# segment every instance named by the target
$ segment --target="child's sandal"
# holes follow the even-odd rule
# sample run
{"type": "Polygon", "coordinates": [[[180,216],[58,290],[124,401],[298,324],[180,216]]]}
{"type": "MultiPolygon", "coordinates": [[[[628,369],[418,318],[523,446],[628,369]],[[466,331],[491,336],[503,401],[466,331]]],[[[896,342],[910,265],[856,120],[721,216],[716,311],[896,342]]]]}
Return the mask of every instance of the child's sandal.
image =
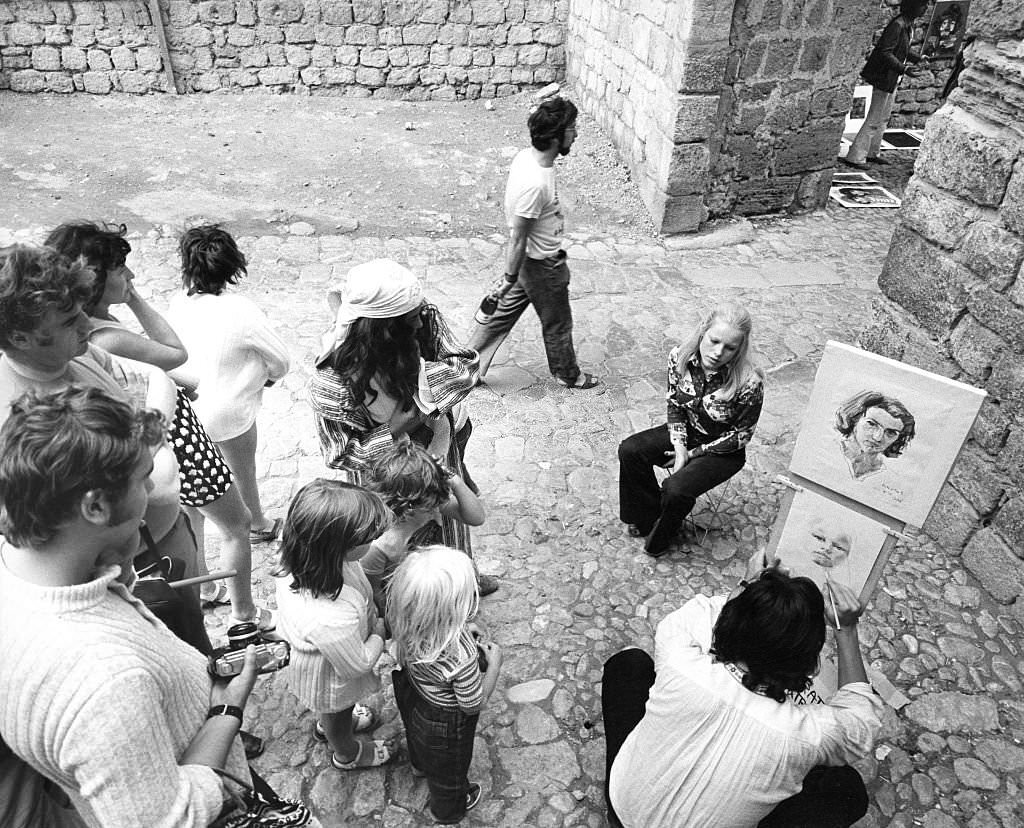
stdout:
{"type": "Polygon", "coordinates": [[[374,740],[369,742],[358,741],[359,748],[355,757],[350,762],[343,762],[338,758],[336,753],[332,752],[330,761],[335,769],[347,771],[381,766],[389,762],[394,758],[390,747],[384,740],[374,740]],[[368,745],[372,745],[373,755],[367,758],[365,749],[368,745]]]}
{"type": "MultiPolygon", "coordinates": [[[[352,715],[352,726],[353,732],[363,732],[371,730],[378,724],[378,718],[376,712],[371,708],[365,705],[358,703],[354,705],[352,715]]],[[[316,741],[323,743],[328,741],[326,734],[320,721],[316,720],[314,723],[313,736],[316,741]]]]}

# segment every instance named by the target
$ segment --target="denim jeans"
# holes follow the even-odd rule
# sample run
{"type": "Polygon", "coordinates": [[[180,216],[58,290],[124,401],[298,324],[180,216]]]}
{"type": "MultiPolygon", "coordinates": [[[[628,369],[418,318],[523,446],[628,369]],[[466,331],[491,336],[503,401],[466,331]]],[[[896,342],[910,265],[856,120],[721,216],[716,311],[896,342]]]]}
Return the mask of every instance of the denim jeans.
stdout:
{"type": "Polygon", "coordinates": [[[573,343],[573,321],[569,298],[570,273],[563,250],[557,255],[541,260],[525,257],[517,281],[500,301],[495,313],[488,323],[476,326],[466,346],[482,353],[481,374],[485,373],[493,354],[507,336],[527,307],[532,303],[541,323],[543,339],[550,373],[556,378],[568,384],[575,383],[580,374],[573,343]]]}
{"type": "Polygon", "coordinates": [[[411,765],[425,774],[430,796],[430,810],[436,819],[446,821],[457,821],[465,814],[469,789],[468,773],[471,761],[478,714],[469,715],[456,708],[442,708],[425,700],[403,670],[394,670],[392,676],[396,701],[406,733],[411,765]]]}
{"type": "Polygon", "coordinates": [[[669,476],[659,488],[654,472],[654,466],[664,466],[666,459],[665,452],[673,449],[666,424],[631,435],[619,445],[619,464],[620,517],[623,522],[636,525],[643,535],[649,535],[646,547],[648,552],[656,554],[662,551],[675,539],[684,520],[695,504],[697,497],[723,483],[739,471],[745,463],[745,450],[725,454],[706,454],[691,460],[679,471],[669,476]]]}
{"type": "Polygon", "coordinates": [[[877,157],[879,152],[883,134],[890,116],[896,92],[886,92],[873,86],[871,100],[866,117],[848,151],[846,158],[850,162],[863,164],[868,158],[873,159],[877,157]]]}
{"type": "MultiPolygon", "coordinates": [[[[868,797],[863,781],[857,771],[849,766],[833,767],[819,766],[811,769],[805,778],[801,792],[781,802],[758,824],[758,828],[847,828],[865,815],[868,805],[868,797]]],[[[606,740],[606,799],[608,792],[608,780],[613,762],[627,737],[643,718],[650,690],[655,680],[654,660],[643,650],[630,648],[613,655],[604,665],[601,690],[602,710],[606,740]]],[[[620,828],[621,824],[608,798],[608,814],[611,825],[620,828]]]]}

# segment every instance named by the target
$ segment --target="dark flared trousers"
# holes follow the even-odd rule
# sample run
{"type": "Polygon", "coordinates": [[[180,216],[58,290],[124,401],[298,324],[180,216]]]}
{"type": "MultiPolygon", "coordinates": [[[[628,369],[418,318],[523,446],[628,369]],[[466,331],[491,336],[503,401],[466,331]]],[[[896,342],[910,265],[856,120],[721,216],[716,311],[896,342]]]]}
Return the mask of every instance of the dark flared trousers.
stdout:
{"type": "Polygon", "coordinates": [[[474,737],[478,719],[478,714],[468,715],[457,708],[443,708],[424,699],[403,670],[394,670],[392,674],[396,702],[404,725],[411,765],[426,776],[430,797],[430,809],[435,818],[446,822],[459,820],[465,814],[469,789],[468,773],[472,757],[474,737]]]}
{"type": "MultiPolygon", "coordinates": [[[[868,798],[865,786],[858,772],[849,766],[839,767],[818,766],[812,769],[805,778],[801,792],[783,801],[759,823],[758,828],[848,828],[865,815],[868,807],[868,798]]],[[[613,762],[627,737],[643,718],[650,690],[655,680],[654,661],[645,651],[631,647],[614,655],[605,663],[602,679],[602,709],[606,740],[606,799],[608,792],[608,780],[613,762]]],[[[608,798],[608,813],[611,825],[621,828],[621,824],[608,798]]]]}
{"type": "Polygon", "coordinates": [[[623,522],[636,525],[642,535],[649,535],[645,548],[652,554],[659,554],[675,539],[685,518],[693,508],[697,498],[735,475],[745,465],[745,451],[741,450],[727,454],[706,454],[689,461],[682,469],[668,477],[659,487],[653,467],[666,465],[666,452],[673,450],[667,423],[629,436],[619,445],[619,466],[620,517],[623,522]]]}

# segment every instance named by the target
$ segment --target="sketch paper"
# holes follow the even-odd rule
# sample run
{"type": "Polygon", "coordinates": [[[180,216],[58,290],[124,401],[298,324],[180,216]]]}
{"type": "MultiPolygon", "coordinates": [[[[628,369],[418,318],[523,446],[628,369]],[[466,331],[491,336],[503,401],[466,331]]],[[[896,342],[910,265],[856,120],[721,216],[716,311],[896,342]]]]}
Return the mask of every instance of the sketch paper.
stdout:
{"type": "Polygon", "coordinates": [[[869,517],[807,490],[795,492],[774,556],[795,576],[806,576],[815,582],[825,595],[825,582],[844,584],[860,596],[887,537],[885,526],[869,517]]]}
{"type": "Polygon", "coordinates": [[[870,105],[872,94],[872,86],[868,84],[862,84],[855,87],[851,103],[851,107],[846,117],[843,131],[843,135],[855,136],[863,124],[870,105]]]}
{"type": "Polygon", "coordinates": [[[972,426],[985,395],[985,391],[831,340],[826,346],[797,439],[790,471],[912,526],[922,526],[972,426]]]}
{"type": "Polygon", "coordinates": [[[882,138],[880,145],[880,150],[893,150],[916,151],[920,148],[922,141],[920,137],[910,130],[902,129],[885,129],[882,138]]]}
{"type": "Polygon", "coordinates": [[[838,171],[833,174],[832,182],[832,186],[852,184],[876,184],[877,181],[864,172],[844,172],[838,171]]]}
{"type": "Polygon", "coordinates": [[[855,208],[898,208],[901,204],[901,200],[888,190],[878,185],[853,185],[833,184],[830,189],[830,198],[836,201],[844,207],[855,208]]]}

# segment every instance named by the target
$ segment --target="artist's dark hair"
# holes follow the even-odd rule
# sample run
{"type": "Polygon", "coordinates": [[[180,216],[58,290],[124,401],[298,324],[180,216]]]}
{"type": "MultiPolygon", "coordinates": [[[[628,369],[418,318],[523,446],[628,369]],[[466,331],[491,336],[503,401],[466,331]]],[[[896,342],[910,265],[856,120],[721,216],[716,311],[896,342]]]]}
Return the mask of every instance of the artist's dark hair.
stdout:
{"type": "Polygon", "coordinates": [[[276,576],[291,576],[290,588],[295,591],[308,590],[314,597],[325,596],[336,599],[344,586],[343,567],[349,553],[355,548],[373,541],[389,528],[394,517],[378,495],[350,483],[318,478],[302,487],[290,503],[283,531],[279,563],[272,573],[276,576]]]}
{"type": "Polygon", "coordinates": [[[182,234],[179,243],[183,287],[190,296],[198,293],[220,295],[227,284],[236,285],[247,271],[247,260],[231,235],[217,224],[209,224],[190,228],[182,234]]]}
{"type": "Polygon", "coordinates": [[[71,387],[47,394],[31,389],[12,404],[11,414],[0,430],[0,531],[16,546],[34,546],[49,541],[76,510],[83,495],[90,490],[102,490],[116,503],[122,496],[142,452],[160,443],[167,431],[164,417],[156,410],[139,411],[98,389],[71,387]]]}
{"type": "Polygon", "coordinates": [[[70,312],[76,304],[84,305],[92,294],[94,275],[81,261],[73,261],[57,251],[50,248],[18,244],[0,249],[0,347],[11,347],[10,333],[15,332],[27,333],[35,330],[49,309],[54,308],[59,312],[70,312]]]}
{"type": "Polygon", "coordinates": [[[352,323],[342,343],[336,347],[329,359],[330,366],[347,380],[354,400],[370,404],[375,395],[369,384],[374,377],[385,393],[398,400],[402,411],[410,410],[417,389],[420,360],[437,361],[457,350],[453,337],[438,309],[425,301],[418,312],[422,325],[416,332],[405,315],[382,319],[360,318],[352,323]]]}
{"type": "Polygon", "coordinates": [[[446,471],[425,449],[411,441],[395,444],[391,451],[375,460],[366,476],[366,488],[381,495],[398,520],[411,512],[422,509],[436,508],[449,501],[451,488],[446,471]]]}
{"type": "Polygon", "coordinates": [[[900,0],[900,15],[913,18],[920,15],[928,5],[929,0],[900,0]]]}
{"type": "Polygon", "coordinates": [[[124,265],[131,246],[124,237],[127,231],[125,224],[78,221],[61,224],[49,233],[43,243],[73,260],[82,258],[95,275],[92,295],[83,308],[87,314],[92,314],[104,292],[109,270],[115,270],[124,265]]]}
{"type": "Polygon", "coordinates": [[[719,662],[746,665],[743,686],[781,702],[785,700],[787,691],[800,692],[810,686],[826,636],[823,597],[815,583],[806,577],[791,577],[770,568],[725,605],[714,626],[711,652],[719,662]]]}
{"type": "Polygon", "coordinates": [[[893,458],[899,456],[908,447],[916,432],[916,419],[898,399],[876,391],[862,391],[847,399],[836,411],[833,427],[845,437],[850,435],[858,422],[869,408],[877,407],[882,409],[892,416],[900,420],[903,425],[897,439],[883,452],[883,456],[893,458]]]}
{"type": "Polygon", "coordinates": [[[578,113],[577,107],[568,99],[560,97],[554,97],[540,103],[528,117],[528,126],[533,147],[541,151],[549,149],[552,140],[561,141],[567,128],[576,121],[578,113]]]}

